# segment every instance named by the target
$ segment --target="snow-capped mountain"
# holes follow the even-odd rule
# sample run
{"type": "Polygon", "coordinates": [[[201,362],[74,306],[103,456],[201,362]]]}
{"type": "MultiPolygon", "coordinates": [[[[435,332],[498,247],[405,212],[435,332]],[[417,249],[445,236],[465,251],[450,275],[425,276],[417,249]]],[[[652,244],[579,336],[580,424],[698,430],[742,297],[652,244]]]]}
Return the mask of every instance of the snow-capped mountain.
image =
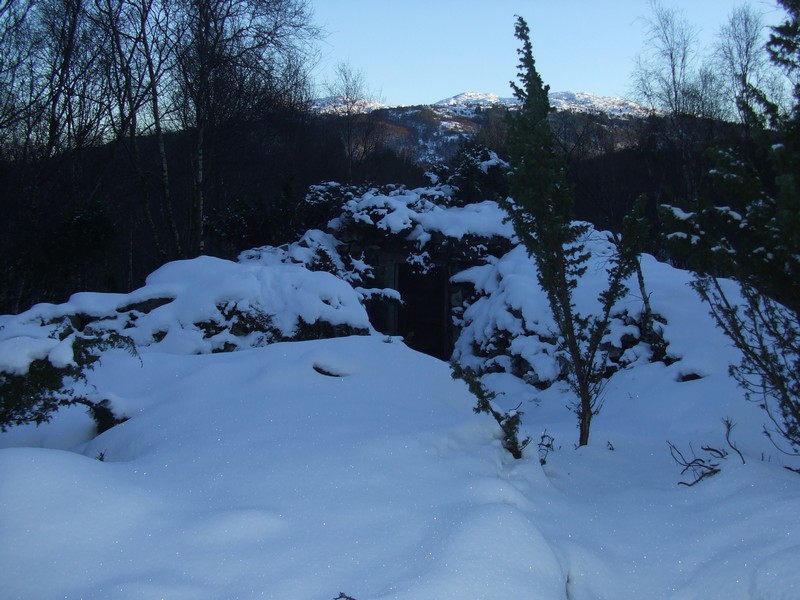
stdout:
{"type": "MultiPolygon", "coordinates": [[[[558,111],[593,112],[621,118],[630,117],[641,118],[650,113],[647,108],[632,101],[623,98],[598,95],[584,92],[554,92],[549,95],[551,105],[558,111]]],[[[519,103],[514,97],[501,97],[494,93],[480,92],[464,92],[435,102],[429,107],[438,112],[444,112],[454,115],[470,117],[477,111],[491,108],[502,107],[513,108],[519,103]]],[[[316,112],[323,114],[343,114],[343,103],[331,97],[315,100],[313,107],[316,112]]],[[[397,110],[420,107],[400,106],[392,107],[374,100],[362,99],[350,104],[359,113],[367,113],[377,110],[390,108],[397,110]]]]}
{"type": "Polygon", "coordinates": [[[518,102],[513,98],[503,98],[493,93],[471,92],[465,92],[439,101],[433,104],[433,109],[444,109],[458,114],[469,115],[473,115],[476,109],[483,109],[495,107],[508,107],[515,106],[518,102]]]}
{"type": "Polygon", "coordinates": [[[352,115],[354,113],[359,114],[368,113],[379,109],[386,108],[386,105],[378,101],[367,99],[359,99],[352,101],[343,101],[342,99],[334,97],[317,98],[312,104],[312,110],[320,114],[327,115],[337,114],[340,115],[345,115],[349,110],[352,115]]]}
{"type": "Polygon", "coordinates": [[[624,118],[628,117],[639,118],[645,117],[650,113],[647,108],[632,101],[616,97],[603,96],[582,92],[556,92],[550,94],[550,103],[556,110],[580,112],[598,112],[610,116],[624,118]]]}
{"type": "MultiPolygon", "coordinates": [[[[351,113],[370,114],[385,130],[385,143],[395,151],[411,157],[418,163],[435,164],[444,162],[456,152],[464,140],[474,137],[497,114],[491,115],[492,111],[514,110],[518,103],[517,99],[484,92],[465,92],[441,100],[430,105],[400,106],[391,107],[372,101],[364,100],[351,104],[351,113]]],[[[624,129],[629,126],[631,120],[647,117],[648,112],[645,108],[629,100],[580,92],[556,92],[550,94],[550,101],[555,110],[570,119],[570,114],[589,113],[596,114],[613,122],[613,127],[624,129]]],[[[321,115],[344,115],[345,111],[342,104],[331,97],[315,101],[314,110],[321,115]]]]}
{"type": "Polygon", "coordinates": [[[512,98],[502,98],[497,95],[492,93],[476,92],[465,92],[439,101],[434,104],[437,106],[467,105],[477,105],[490,106],[509,103],[513,104],[517,101],[512,98]]]}
{"type": "MultiPolygon", "coordinates": [[[[634,102],[622,98],[603,96],[582,92],[554,92],[549,95],[551,105],[557,110],[562,111],[585,112],[595,112],[621,118],[630,117],[642,118],[649,113],[646,108],[634,102]]],[[[504,98],[492,93],[466,92],[438,101],[433,105],[433,109],[443,109],[462,116],[468,116],[474,114],[475,110],[496,107],[517,107],[518,101],[514,98],[504,98]]]]}

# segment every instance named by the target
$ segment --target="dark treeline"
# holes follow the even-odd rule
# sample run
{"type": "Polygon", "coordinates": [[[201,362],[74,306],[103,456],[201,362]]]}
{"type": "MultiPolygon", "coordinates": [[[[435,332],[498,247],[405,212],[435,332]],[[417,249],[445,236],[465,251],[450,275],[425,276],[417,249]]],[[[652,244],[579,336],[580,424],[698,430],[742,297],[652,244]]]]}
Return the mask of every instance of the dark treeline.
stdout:
{"type": "MultiPolygon", "coordinates": [[[[167,244],[173,234],[172,225],[160,203],[158,142],[152,135],[137,139],[141,174],[131,168],[127,149],[109,144],[26,164],[3,162],[0,166],[0,185],[4,215],[0,223],[1,280],[0,313],[17,312],[39,301],[62,301],[75,290],[125,291],[142,284],[146,275],[166,261],[195,255],[188,249],[181,253],[167,244]]],[[[233,258],[242,250],[264,244],[278,244],[291,240],[305,230],[304,216],[297,212],[298,203],[310,185],[324,180],[346,181],[348,165],[334,125],[307,113],[294,111],[276,114],[261,122],[226,128],[205,155],[210,174],[205,183],[205,253],[233,258]]],[[[190,133],[174,132],[165,135],[172,200],[170,208],[179,239],[188,239],[191,222],[193,173],[189,157],[190,133]]],[[[421,168],[389,151],[381,151],[357,166],[355,177],[379,183],[405,181],[412,184],[421,183],[421,168]]]]}
{"type": "MultiPolygon", "coordinates": [[[[736,147],[752,155],[756,154],[758,145],[748,138],[746,130],[741,124],[686,115],[682,116],[680,138],[673,118],[662,115],[628,121],[620,135],[612,135],[609,129],[604,130],[607,140],[600,150],[595,143],[586,148],[578,147],[567,154],[568,176],[574,188],[576,217],[591,222],[598,228],[619,231],[625,218],[640,198],[644,200],[646,216],[650,225],[651,233],[646,250],[681,267],[690,267],[688,257],[678,256],[664,245],[664,230],[659,207],[665,204],[684,206],[691,205],[711,194],[710,172],[715,166],[714,152],[719,148],[736,147]],[[615,146],[614,138],[623,142],[615,146]]],[[[762,160],[760,166],[766,174],[771,165],[762,160]]],[[[607,119],[597,116],[595,123],[599,124],[607,119]]],[[[761,132],[765,138],[771,137],[773,132],[761,132]]]]}
{"type": "MultiPolygon", "coordinates": [[[[189,238],[191,228],[193,172],[190,157],[191,133],[171,131],[164,138],[170,176],[171,205],[169,218],[160,200],[158,143],[153,135],[137,138],[141,173],[131,167],[127,148],[109,144],[26,164],[3,162],[0,166],[0,187],[3,191],[4,218],[0,222],[0,252],[2,256],[0,312],[18,312],[39,301],[61,301],[77,290],[125,291],[142,284],[146,275],[168,260],[196,255],[198,251],[168,245],[175,229],[180,240],[189,238]]],[[[324,119],[303,111],[284,111],[258,121],[225,128],[208,147],[205,158],[209,174],[205,182],[204,253],[233,258],[242,250],[264,244],[278,244],[297,238],[309,225],[297,206],[310,185],[326,180],[347,181],[351,173],[333,118],[324,119]]],[[[388,149],[378,149],[356,165],[352,177],[359,182],[420,184],[424,181],[422,167],[388,149]]]]}

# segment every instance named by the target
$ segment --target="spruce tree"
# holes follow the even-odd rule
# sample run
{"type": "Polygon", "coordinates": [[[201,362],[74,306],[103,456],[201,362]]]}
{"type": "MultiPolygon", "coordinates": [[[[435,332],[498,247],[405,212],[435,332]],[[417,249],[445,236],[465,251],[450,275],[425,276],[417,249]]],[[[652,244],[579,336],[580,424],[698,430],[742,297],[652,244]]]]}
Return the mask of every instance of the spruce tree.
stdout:
{"type": "Polygon", "coordinates": [[[508,138],[511,169],[510,178],[511,197],[505,203],[517,235],[537,263],[539,284],[547,296],[559,339],[560,352],[566,366],[568,383],[578,398],[572,407],[579,418],[579,446],[588,444],[592,418],[601,408],[601,393],[607,358],[601,344],[608,327],[613,306],[627,291],[623,282],[634,268],[628,252],[619,252],[611,262],[607,287],[599,296],[599,309],[595,314],[583,315],[576,311],[573,295],[579,280],[586,270],[589,257],[584,242],[589,226],[573,221],[573,192],[566,178],[564,161],[555,151],[555,140],[547,117],[550,111],[549,86],[545,86],[536,68],[532,52],[529,27],[522,17],[517,17],[515,35],[522,45],[519,49],[518,83],[511,82],[520,109],[510,115],[508,138]]]}

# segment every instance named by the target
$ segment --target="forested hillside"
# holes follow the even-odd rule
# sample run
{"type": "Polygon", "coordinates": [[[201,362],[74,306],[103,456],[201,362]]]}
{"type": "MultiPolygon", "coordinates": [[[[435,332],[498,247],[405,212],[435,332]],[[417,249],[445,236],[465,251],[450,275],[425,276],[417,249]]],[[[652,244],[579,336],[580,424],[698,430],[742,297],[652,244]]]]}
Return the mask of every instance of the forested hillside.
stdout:
{"type": "MultiPolygon", "coordinates": [[[[146,274],[168,260],[202,254],[231,257],[248,247],[290,240],[311,226],[297,208],[310,186],[322,182],[422,185],[425,171],[457,167],[459,149],[466,145],[484,146],[506,159],[507,102],[454,106],[445,102],[430,106],[358,110],[359,79],[334,82],[326,91],[340,109],[321,114],[316,108],[310,71],[312,43],[319,33],[307,4],[299,0],[271,3],[139,0],[110,4],[54,0],[42,3],[26,1],[4,3],[0,9],[3,58],[0,70],[0,183],[4,213],[0,231],[0,312],[17,312],[36,302],[64,300],[73,290],[125,291],[141,284],[146,274]]],[[[721,111],[721,101],[685,103],[672,112],[651,93],[650,117],[587,107],[585,96],[565,95],[561,105],[581,109],[555,111],[550,118],[576,194],[576,216],[615,230],[639,196],[644,195],[653,231],[662,230],[656,206],[698,196],[711,164],[707,149],[732,144],[746,147],[754,143],[753,122],[736,123],[734,113],[721,111]]],[[[697,96],[689,80],[676,89],[680,97],[697,96]]],[[[654,236],[650,251],[666,256],[654,236]]]]}

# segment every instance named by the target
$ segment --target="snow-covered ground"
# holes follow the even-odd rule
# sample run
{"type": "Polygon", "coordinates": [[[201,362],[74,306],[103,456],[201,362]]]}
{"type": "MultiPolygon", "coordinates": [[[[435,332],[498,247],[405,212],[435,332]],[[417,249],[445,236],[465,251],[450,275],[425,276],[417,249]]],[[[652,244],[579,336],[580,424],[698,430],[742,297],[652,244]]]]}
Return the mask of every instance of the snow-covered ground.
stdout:
{"type": "MultiPolygon", "coordinates": [[[[576,448],[577,432],[568,389],[559,382],[542,391],[505,372],[485,376],[503,408],[524,410],[523,430],[534,439],[522,460],[514,461],[502,447],[494,419],[472,411],[475,401],[463,382],[451,378],[449,365],[370,329],[359,303],[360,291],[327,273],[306,270],[310,241],[286,248],[278,261],[263,251],[238,263],[205,258],[166,265],[130,295],[79,294],[62,306],[41,305],[20,316],[0,318],[0,355],[6,368],[22,372],[35,357],[64,362],[64,343],[47,336],[59,331],[60,316],[77,313],[136,339],[137,353],[110,348],[76,389],[94,398],[105,398],[130,419],[94,438],[94,423],[79,406],[61,410],[48,425],[14,427],[0,435],[0,564],[3,599],[333,599],[341,593],[358,600],[512,600],[528,598],[547,600],[794,600],[800,596],[800,520],[800,476],[783,466],[800,466],[778,452],[761,433],[767,416],[746,399],[726,372],[736,355],[688,286],[689,275],[644,256],[643,266],[654,309],[662,316],[671,364],[636,359],[610,377],[588,447],[576,448]],[[691,480],[671,458],[667,440],[689,456],[707,457],[702,445],[729,451],[718,474],[688,488],[677,483],[691,480]],[[319,321],[367,334],[286,342],[303,327],[319,321]],[[242,326],[251,318],[270,323],[272,337],[259,337],[242,326]],[[736,422],[732,437],[746,463],[726,444],[723,417],[736,422]],[[547,455],[536,446],[545,431],[555,442],[547,455]]],[[[516,302],[514,314],[533,320],[543,302],[523,256],[513,252],[464,276],[495,291],[469,306],[472,331],[516,302]]],[[[401,193],[380,205],[390,223],[394,209],[424,208],[418,198],[400,207],[401,193]]],[[[400,228],[421,244],[419,211],[400,228]]],[[[579,288],[578,306],[593,302],[594,290],[579,288]]],[[[597,255],[588,274],[600,272],[606,258],[597,255]]],[[[632,291],[626,310],[641,303],[632,291]]],[[[315,233],[318,243],[333,244],[325,234],[315,233]]]]}

